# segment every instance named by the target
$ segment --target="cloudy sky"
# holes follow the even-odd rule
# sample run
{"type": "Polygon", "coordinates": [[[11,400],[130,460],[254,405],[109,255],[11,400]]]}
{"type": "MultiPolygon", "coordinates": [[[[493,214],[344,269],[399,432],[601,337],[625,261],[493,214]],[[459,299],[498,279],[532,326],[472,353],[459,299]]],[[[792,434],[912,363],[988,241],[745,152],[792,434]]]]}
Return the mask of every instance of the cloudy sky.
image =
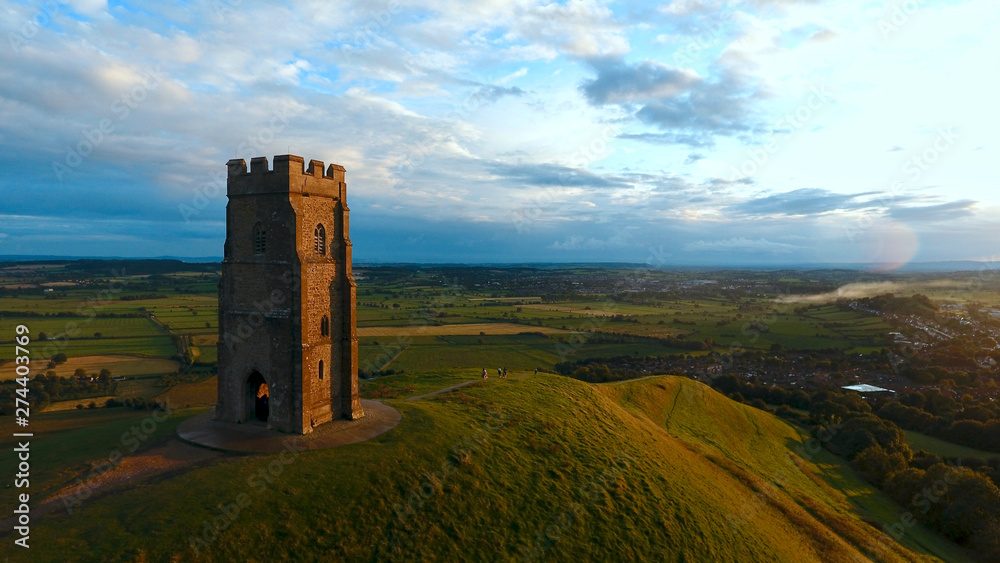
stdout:
{"type": "Polygon", "coordinates": [[[0,60],[0,254],[218,257],[224,244],[226,160],[289,153],[346,166],[356,261],[471,262],[628,261],[654,265],[709,264],[727,265],[996,259],[1000,254],[1000,140],[1000,7],[995,0],[940,1],[690,0],[635,2],[495,0],[475,2],[444,0],[336,2],[221,0],[185,3],[38,0],[2,2],[0,60]]]}

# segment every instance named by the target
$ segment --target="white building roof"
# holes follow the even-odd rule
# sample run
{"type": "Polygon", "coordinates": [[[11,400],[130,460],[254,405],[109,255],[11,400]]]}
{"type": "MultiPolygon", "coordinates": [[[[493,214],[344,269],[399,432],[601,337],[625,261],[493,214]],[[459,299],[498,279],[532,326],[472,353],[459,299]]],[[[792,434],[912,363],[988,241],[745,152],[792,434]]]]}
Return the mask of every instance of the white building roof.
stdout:
{"type": "Polygon", "coordinates": [[[861,392],[895,392],[895,391],[866,384],[860,384],[858,385],[844,386],[843,389],[846,389],[861,392]]]}

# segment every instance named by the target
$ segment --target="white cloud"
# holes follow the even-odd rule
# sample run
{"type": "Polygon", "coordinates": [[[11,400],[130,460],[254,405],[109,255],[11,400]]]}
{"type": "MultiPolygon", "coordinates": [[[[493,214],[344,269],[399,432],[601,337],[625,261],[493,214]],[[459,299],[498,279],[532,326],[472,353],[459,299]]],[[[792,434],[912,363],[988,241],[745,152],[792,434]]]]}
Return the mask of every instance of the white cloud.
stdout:
{"type": "Polygon", "coordinates": [[[526,76],[528,73],[527,67],[522,67],[516,71],[509,74],[498,80],[498,83],[502,84],[506,84],[512,80],[526,76]]]}
{"type": "MultiPolygon", "coordinates": [[[[104,1],[76,1],[17,50],[0,51],[0,142],[9,179],[0,185],[7,213],[128,220],[181,221],[176,206],[188,202],[228,158],[291,153],[345,164],[360,224],[373,209],[405,225],[431,221],[481,225],[496,249],[565,256],[570,251],[613,259],[663,246],[715,257],[848,259],[864,253],[843,233],[843,222],[864,215],[905,224],[901,228],[866,230],[866,255],[879,256],[880,232],[899,256],[929,257],[990,252],[984,244],[956,244],[967,223],[984,230],[1000,199],[993,184],[1000,114],[994,111],[995,73],[987,72],[1000,45],[994,5],[984,0],[924,7],[886,40],[879,31],[882,5],[757,0],[749,3],[676,1],[640,16],[603,2],[417,0],[391,12],[388,5],[346,1],[335,11],[318,1],[274,5],[245,3],[223,15],[211,4],[119,4],[109,11],[104,1]],[[115,125],[64,182],[50,171],[106,117],[115,125]],[[903,166],[933,144],[938,126],[954,125],[959,139],[913,182],[903,166]],[[777,127],[776,120],[801,108],[818,82],[829,83],[835,97],[797,127],[777,127]],[[120,120],[112,105],[140,84],[146,70],[160,66],[165,78],[120,120]],[[530,218],[531,243],[509,244],[516,214],[530,218]],[[740,183],[728,173],[749,161],[756,170],[740,183]],[[678,63],[673,50],[693,46],[688,62],[678,63]],[[27,196],[13,186],[33,186],[27,196]]],[[[216,196],[190,226],[208,246],[222,216],[225,196],[216,196]]],[[[0,14],[4,27],[17,30],[32,14],[31,7],[16,5],[0,14]]]]}
{"type": "Polygon", "coordinates": [[[107,4],[106,0],[62,0],[67,5],[75,12],[90,16],[96,15],[107,11],[107,4]]]}

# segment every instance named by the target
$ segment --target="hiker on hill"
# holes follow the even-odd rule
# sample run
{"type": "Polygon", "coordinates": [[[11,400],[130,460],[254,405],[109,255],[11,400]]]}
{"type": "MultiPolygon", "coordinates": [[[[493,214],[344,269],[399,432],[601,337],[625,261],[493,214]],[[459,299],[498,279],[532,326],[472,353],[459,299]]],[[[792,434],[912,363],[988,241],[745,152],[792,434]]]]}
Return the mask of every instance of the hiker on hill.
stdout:
{"type": "Polygon", "coordinates": [[[534,375],[536,375],[537,377],[538,372],[538,368],[536,367],[534,371],[534,375]]]}
{"type": "Polygon", "coordinates": [[[505,378],[507,377],[507,369],[505,366],[503,369],[502,376],[500,377],[505,378]]]}
{"type": "Polygon", "coordinates": [[[483,368],[482,375],[482,377],[484,380],[488,378],[487,372],[486,368],[483,368]]]}
{"type": "Polygon", "coordinates": [[[498,373],[498,377],[502,377],[502,369],[498,367],[497,369],[498,373]]]}

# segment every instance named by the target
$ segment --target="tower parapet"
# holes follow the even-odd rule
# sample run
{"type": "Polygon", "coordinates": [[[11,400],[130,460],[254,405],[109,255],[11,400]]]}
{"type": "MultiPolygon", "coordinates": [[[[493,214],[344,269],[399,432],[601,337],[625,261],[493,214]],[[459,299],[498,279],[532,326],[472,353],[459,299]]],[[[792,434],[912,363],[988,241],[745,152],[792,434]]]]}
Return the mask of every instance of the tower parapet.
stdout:
{"type": "Polygon", "coordinates": [[[342,199],[346,188],[344,167],[337,164],[331,164],[325,170],[323,161],[310,160],[307,168],[303,158],[295,155],[279,155],[274,157],[273,168],[269,170],[267,157],[252,157],[248,171],[246,161],[242,159],[233,159],[226,163],[229,171],[227,191],[229,195],[242,195],[250,193],[291,192],[342,199]]]}

